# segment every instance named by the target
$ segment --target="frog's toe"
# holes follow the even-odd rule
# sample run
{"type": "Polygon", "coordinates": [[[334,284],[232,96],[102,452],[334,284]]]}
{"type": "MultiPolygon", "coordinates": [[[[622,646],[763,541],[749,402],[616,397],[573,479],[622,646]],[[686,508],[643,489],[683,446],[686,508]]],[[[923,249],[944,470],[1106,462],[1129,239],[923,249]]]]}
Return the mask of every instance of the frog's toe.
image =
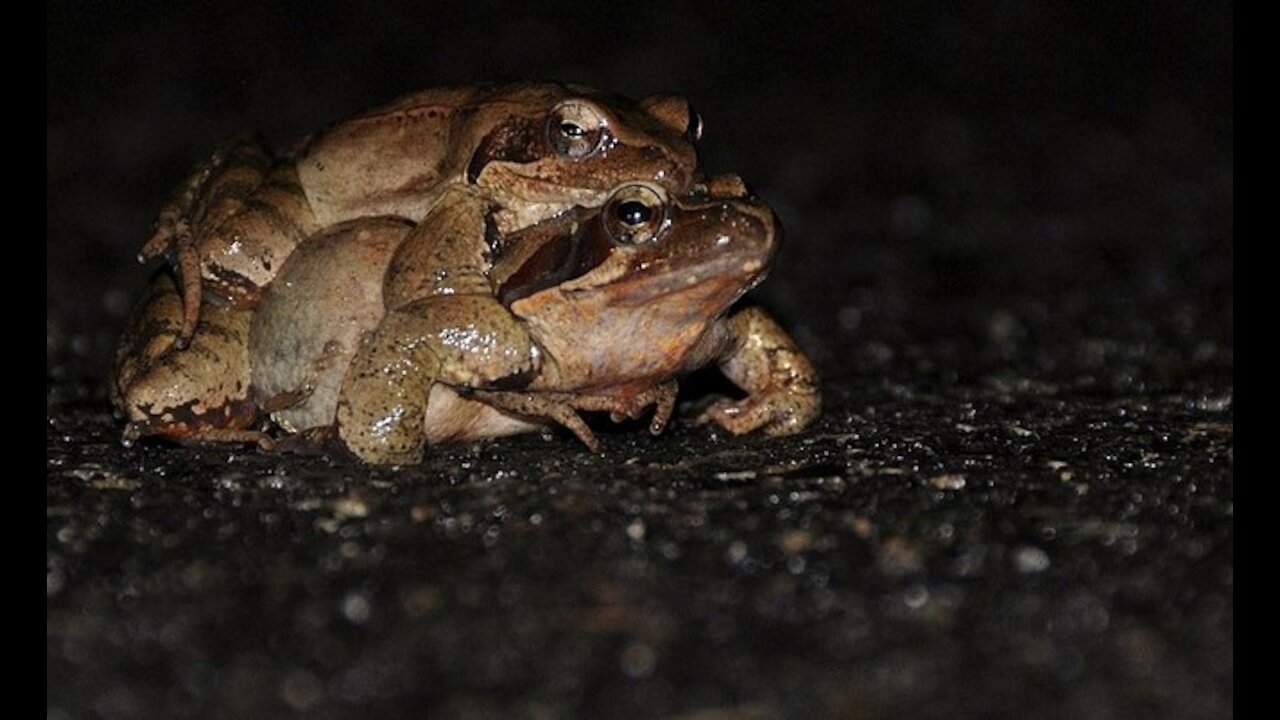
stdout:
{"type": "Polygon", "coordinates": [[[720,399],[712,403],[694,418],[696,423],[701,424],[713,423],[733,434],[738,435],[761,431],[770,436],[777,437],[793,435],[802,431],[817,415],[820,409],[816,397],[807,395],[777,394],[778,395],[755,396],[737,400],[720,399]]]}
{"type": "Polygon", "coordinates": [[[321,456],[348,455],[347,449],[338,436],[337,428],[332,425],[309,428],[292,434],[285,435],[276,440],[271,449],[279,453],[312,456],[321,456]]]}
{"type": "Polygon", "coordinates": [[[752,403],[749,398],[737,401],[726,398],[721,398],[713,401],[694,416],[694,422],[699,425],[714,424],[736,435],[746,434],[760,428],[769,420],[762,413],[762,408],[752,403]]]}

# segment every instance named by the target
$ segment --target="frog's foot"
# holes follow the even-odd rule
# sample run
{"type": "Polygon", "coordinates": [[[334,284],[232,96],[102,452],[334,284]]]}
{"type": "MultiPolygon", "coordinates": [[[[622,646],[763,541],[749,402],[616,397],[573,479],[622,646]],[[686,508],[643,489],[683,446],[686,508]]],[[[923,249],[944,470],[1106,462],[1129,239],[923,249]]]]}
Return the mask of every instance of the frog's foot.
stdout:
{"type": "Polygon", "coordinates": [[[632,398],[632,402],[638,402],[639,406],[633,412],[621,415],[616,411],[610,416],[616,423],[621,418],[637,419],[648,406],[652,405],[654,409],[649,425],[649,432],[653,435],[661,434],[665,429],[674,413],[678,391],[678,381],[673,380],[647,389],[632,398]]]}
{"type": "Polygon", "coordinates": [[[601,451],[601,445],[590,428],[578,413],[577,408],[563,397],[556,394],[549,395],[506,391],[473,391],[465,395],[503,412],[525,417],[552,421],[566,428],[593,453],[601,451]]]}
{"type": "Polygon", "coordinates": [[[274,450],[276,442],[266,432],[236,426],[252,424],[257,414],[252,409],[237,405],[227,405],[220,409],[204,413],[197,413],[189,406],[172,408],[156,417],[133,421],[127,424],[122,434],[122,444],[130,448],[137,440],[147,437],[159,437],[185,445],[240,444],[253,444],[264,450],[274,450]],[[230,426],[220,426],[223,422],[230,426]]]}
{"type": "Polygon", "coordinates": [[[784,436],[796,434],[803,430],[817,413],[817,403],[812,395],[779,392],[765,395],[757,395],[738,400],[723,398],[716,399],[693,418],[696,424],[715,424],[735,435],[741,435],[760,430],[771,436],[784,436]]]}
{"type": "Polygon", "coordinates": [[[160,257],[167,257],[174,266],[182,293],[183,310],[181,326],[173,342],[178,349],[186,349],[194,336],[202,302],[202,265],[196,234],[215,227],[241,207],[246,199],[261,181],[271,162],[270,156],[262,145],[256,142],[238,140],[220,147],[182,184],[158,214],[154,233],[138,253],[139,263],[145,263],[160,257]]]}
{"type": "Polygon", "coordinates": [[[275,439],[273,451],[283,453],[310,456],[331,456],[338,455],[351,456],[351,454],[340,440],[335,425],[313,427],[275,439]]]}
{"type": "Polygon", "coordinates": [[[656,436],[664,430],[673,414],[675,408],[678,391],[678,383],[675,379],[663,383],[646,387],[637,391],[626,390],[607,395],[568,395],[566,402],[578,410],[610,412],[610,420],[616,423],[640,418],[651,406],[655,409],[649,424],[649,431],[656,436]]]}
{"type": "Polygon", "coordinates": [[[139,306],[120,344],[113,381],[113,400],[129,421],[123,439],[127,443],[142,437],[161,437],[184,443],[222,442],[270,444],[270,439],[253,428],[259,412],[249,396],[250,375],[247,345],[251,313],[215,303],[206,304],[201,314],[200,329],[186,352],[168,352],[183,310],[172,279],[163,273],[156,277],[145,301],[139,306]]]}
{"type": "Polygon", "coordinates": [[[821,410],[821,399],[816,371],[791,338],[762,309],[750,307],[729,318],[726,327],[731,342],[719,366],[731,381],[746,391],[747,397],[740,400],[717,399],[694,418],[698,424],[713,423],[736,435],[761,430],[772,437],[799,433],[817,418],[821,410]]]}
{"type": "Polygon", "coordinates": [[[187,219],[178,215],[172,204],[162,210],[156,232],[139,253],[138,260],[144,264],[157,257],[168,256],[176,268],[178,283],[181,288],[183,309],[180,326],[172,344],[180,350],[188,347],[196,329],[202,300],[202,291],[200,257],[187,219]]]}

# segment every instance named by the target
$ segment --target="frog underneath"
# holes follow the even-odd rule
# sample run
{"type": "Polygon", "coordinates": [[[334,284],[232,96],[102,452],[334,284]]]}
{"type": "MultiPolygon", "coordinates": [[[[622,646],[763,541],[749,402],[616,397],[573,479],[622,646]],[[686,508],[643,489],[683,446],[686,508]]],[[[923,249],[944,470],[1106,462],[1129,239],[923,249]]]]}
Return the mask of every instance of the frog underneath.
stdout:
{"type": "MultiPolygon", "coordinates": [[[[191,347],[183,353],[155,353],[182,328],[181,307],[173,281],[160,275],[121,346],[116,387],[126,389],[143,368],[161,405],[126,405],[132,435],[159,433],[181,441],[272,441],[254,423],[267,414],[285,431],[336,442],[368,463],[409,463],[419,460],[427,443],[507,435],[553,424],[565,425],[593,449],[597,442],[578,412],[607,410],[615,419],[636,417],[655,406],[651,429],[659,433],[671,415],[679,376],[715,364],[747,394],[742,400],[718,400],[698,417],[737,434],[758,430],[777,435],[799,432],[819,414],[820,398],[814,368],[784,331],[758,307],[730,313],[731,305],[765,276],[777,248],[778,230],[772,211],[748,195],[736,176],[721,176],[678,198],[655,183],[625,183],[599,208],[579,208],[493,240],[478,260],[460,265],[447,231],[386,216],[341,223],[302,244],[288,259],[254,311],[220,301],[205,302],[191,347]],[[467,266],[469,273],[438,272],[467,266]]],[[[455,212],[471,217],[463,188],[455,212]]]]}

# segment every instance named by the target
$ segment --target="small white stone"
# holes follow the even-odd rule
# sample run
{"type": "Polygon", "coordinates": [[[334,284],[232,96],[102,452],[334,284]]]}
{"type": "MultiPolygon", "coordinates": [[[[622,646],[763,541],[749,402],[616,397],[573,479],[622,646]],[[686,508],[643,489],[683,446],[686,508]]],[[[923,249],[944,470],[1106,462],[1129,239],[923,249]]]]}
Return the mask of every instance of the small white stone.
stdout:
{"type": "Polygon", "coordinates": [[[1014,564],[1017,571],[1021,573],[1036,573],[1045,571],[1050,567],[1051,561],[1047,553],[1039,548],[1031,546],[1024,546],[1017,549],[1014,554],[1014,564]]]}
{"type": "Polygon", "coordinates": [[[362,592],[352,592],[345,596],[341,605],[341,611],[344,617],[353,624],[362,625],[368,621],[371,614],[371,606],[369,600],[362,592]]]}

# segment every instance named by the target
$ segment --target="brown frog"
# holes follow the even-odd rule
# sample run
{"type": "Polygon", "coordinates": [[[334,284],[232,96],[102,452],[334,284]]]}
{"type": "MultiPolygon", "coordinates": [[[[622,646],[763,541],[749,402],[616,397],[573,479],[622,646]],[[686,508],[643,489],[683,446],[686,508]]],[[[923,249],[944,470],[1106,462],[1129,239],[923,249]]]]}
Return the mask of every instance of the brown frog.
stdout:
{"type": "Polygon", "coordinates": [[[185,347],[194,333],[204,293],[217,295],[242,308],[252,307],[294,248],[314,233],[350,219],[390,214],[417,222],[429,216],[452,190],[467,189],[483,200],[472,207],[480,216],[467,219],[468,238],[455,237],[451,242],[483,245],[486,233],[508,233],[537,223],[575,206],[598,207],[616,186],[631,181],[649,181],[674,192],[684,192],[693,181],[697,163],[693,143],[701,134],[701,121],[682,97],[668,95],[652,96],[637,102],[587,87],[553,83],[432,89],[414,93],[341,122],[297,144],[294,150],[278,158],[258,142],[239,142],[216,152],[180,187],[158,218],[156,232],[140,253],[141,260],[168,255],[176,267],[182,292],[183,323],[174,339],[177,347],[185,347]]]}
{"type": "MultiPolygon", "coordinates": [[[[691,370],[714,363],[747,394],[743,400],[715,402],[698,417],[737,434],[759,429],[778,435],[799,432],[821,409],[814,369],[783,330],[757,307],[727,314],[731,305],[764,277],[777,247],[777,227],[772,211],[748,195],[737,177],[725,175],[675,200],[657,183],[630,183],[615,190],[602,208],[578,208],[495,241],[476,276],[440,275],[439,267],[456,268],[456,249],[440,229],[385,216],[340,224],[310,240],[292,255],[253,313],[220,301],[206,303],[190,351],[154,354],[152,377],[167,376],[152,391],[170,391],[164,406],[133,414],[132,435],[181,426],[183,432],[164,432],[175,439],[272,442],[253,425],[256,413],[269,413],[279,427],[310,439],[334,439],[368,463],[408,463],[420,459],[425,444],[514,434],[558,422],[595,449],[597,442],[578,411],[609,411],[615,419],[634,418],[656,405],[650,429],[660,433],[673,411],[677,378],[691,370]],[[429,237],[417,254],[404,253],[418,235],[429,237]],[[412,312],[401,311],[406,286],[412,312]]],[[[117,377],[125,380],[181,326],[181,309],[173,282],[162,275],[124,342],[117,377]]],[[[462,203],[453,212],[470,215],[462,203]]]]}

